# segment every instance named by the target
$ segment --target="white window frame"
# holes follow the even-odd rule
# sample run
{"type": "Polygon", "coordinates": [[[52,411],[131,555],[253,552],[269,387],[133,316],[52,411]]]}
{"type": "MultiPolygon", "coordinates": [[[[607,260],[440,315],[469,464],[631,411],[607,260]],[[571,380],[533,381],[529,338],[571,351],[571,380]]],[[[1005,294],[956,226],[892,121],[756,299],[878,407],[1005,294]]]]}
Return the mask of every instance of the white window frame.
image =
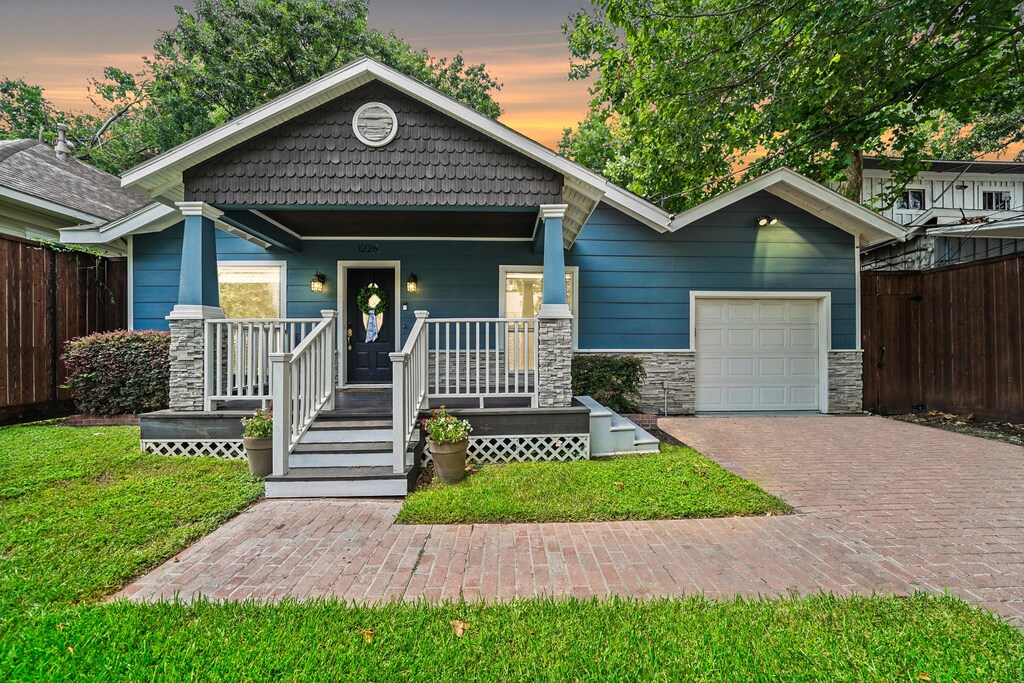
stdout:
{"type": "Polygon", "coordinates": [[[280,271],[280,311],[279,318],[287,318],[287,261],[279,260],[218,260],[218,289],[219,287],[219,271],[222,267],[227,268],[235,267],[242,268],[265,267],[277,267],[280,271]]]}
{"type": "MultiPolygon", "coordinates": [[[[545,268],[541,265],[522,266],[518,265],[499,265],[499,294],[498,298],[499,308],[499,317],[506,318],[506,280],[509,273],[543,273],[545,268]]],[[[573,351],[579,350],[578,338],[579,334],[579,326],[577,322],[579,317],[579,266],[565,266],[565,273],[571,275],[572,286],[571,291],[573,316],[571,325],[572,333],[573,351]]]]}
{"type": "Polygon", "coordinates": [[[1016,201],[1016,197],[1012,188],[992,186],[979,186],[978,190],[977,201],[978,210],[1002,212],[1003,211],[1012,211],[1016,201]],[[1009,194],[1010,198],[1010,204],[1008,209],[986,209],[984,206],[984,197],[985,193],[1000,193],[1009,194]]]}
{"type": "Polygon", "coordinates": [[[902,190],[901,195],[913,191],[919,191],[922,195],[922,208],[918,209],[908,208],[899,208],[898,203],[894,203],[892,209],[895,212],[923,213],[929,209],[929,201],[927,189],[925,186],[918,185],[914,186],[907,186],[902,190]]]}

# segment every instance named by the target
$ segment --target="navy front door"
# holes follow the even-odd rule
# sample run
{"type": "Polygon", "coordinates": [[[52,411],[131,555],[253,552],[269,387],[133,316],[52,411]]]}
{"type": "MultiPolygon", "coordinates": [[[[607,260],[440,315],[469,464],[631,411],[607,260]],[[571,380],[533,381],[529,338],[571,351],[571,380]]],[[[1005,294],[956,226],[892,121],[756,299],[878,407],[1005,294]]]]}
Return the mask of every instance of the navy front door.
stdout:
{"type": "Polygon", "coordinates": [[[393,268],[348,268],[347,273],[346,294],[347,330],[347,381],[351,383],[392,383],[392,364],[389,355],[395,348],[394,310],[395,300],[394,283],[395,273],[393,268]],[[378,318],[380,322],[376,341],[366,342],[368,318],[357,306],[357,294],[372,282],[386,292],[390,308],[378,318]]]}

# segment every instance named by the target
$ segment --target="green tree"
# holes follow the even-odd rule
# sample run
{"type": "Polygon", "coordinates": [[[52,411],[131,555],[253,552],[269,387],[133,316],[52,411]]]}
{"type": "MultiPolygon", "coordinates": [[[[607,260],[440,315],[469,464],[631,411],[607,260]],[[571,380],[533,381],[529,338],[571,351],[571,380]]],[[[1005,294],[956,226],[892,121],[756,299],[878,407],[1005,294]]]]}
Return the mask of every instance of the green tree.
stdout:
{"type": "MultiPolygon", "coordinates": [[[[393,34],[385,34],[367,27],[367,0],[196,0],[192,12],[177,6],[178,24],[155,41],[153,56],[145,60],[144,68],[135,74],[109,66],[101,78],[90,82],[90,96],[99,113],[90,129],[75,129],[76,155],[116,174],[295,88],[305,84],[361,56],[369,56],[425,82],[489,116],[496,117],[502,112],[492,95],[501,88],[482,64],[467,64],[461,55],[450,58],[433,58],[425,51],[418,51],[393,34]]],[[[22,96],[18,110],[12,110],[12,118],[27,105],[29,100],[22,96]]]]}
{"type": "Polygon", "coordinates": [[[922,168],[922,158],[937,157],[970,158],[1024,139],[1024,77],[1020,44],[1024,21],[1024,6],[1007,0],[782,0],[595,0],[593,11],[577,13],[564,28],[572,54],[571,79],[596,76],[590,113],[577,130],[563,137],[562,151],[675,211],[782,164],[824,182],[839,182],[847,195],[859,199],[864,154],[884,156],[896,179],[888,201],[922,168]]]}

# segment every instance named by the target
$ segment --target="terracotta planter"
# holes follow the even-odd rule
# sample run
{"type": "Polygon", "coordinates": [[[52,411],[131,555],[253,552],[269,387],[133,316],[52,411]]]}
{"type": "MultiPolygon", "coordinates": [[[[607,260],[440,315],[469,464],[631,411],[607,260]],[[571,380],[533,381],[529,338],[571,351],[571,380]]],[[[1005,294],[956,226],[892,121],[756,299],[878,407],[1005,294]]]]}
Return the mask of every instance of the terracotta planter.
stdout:
{"type": "Polygon", "coordinates": [[[468,446],[468,438],[455,443],[438,444],[428,437],[428,444],[432,460],[438,476],[444,483],[457,483],[465,479],[466,469],[466,458],[468,446]]]}
{"type": "Polygon", "coordinates": [[[273,452],[272,437],[266,437],[259,438],[249,437],[243,437],[243,443],[246,453],[251,474],[258,477],[265,477],[271,474],[272,470],[272,456],[273,452]]]}

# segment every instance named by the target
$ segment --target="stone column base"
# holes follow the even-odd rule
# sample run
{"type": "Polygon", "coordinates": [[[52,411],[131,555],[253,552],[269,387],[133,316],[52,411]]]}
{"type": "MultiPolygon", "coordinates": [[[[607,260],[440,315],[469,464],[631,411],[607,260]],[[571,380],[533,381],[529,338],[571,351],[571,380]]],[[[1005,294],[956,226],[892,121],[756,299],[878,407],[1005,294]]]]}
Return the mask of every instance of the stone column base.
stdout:
{"type": "Polygon", "coordinates": [[[205,347],[205,319],[224,318],[222,309],[212,307],[190,306],[177,306],[167,318],[170,330],[169,367],[170,372],[169,385],[169,406],[171,410],[186,411],[203,411],[205,407],[204,351],[205,347]]]}
{"type": "Polygon", "coordinates": [[[537,338],[538,336],[537,377],[538,405],[542,407],[560,407],[569,406],[572,400],[571,371],[573,348],[571,317],[540,316],[538,320],[537,338]]]}
{"type": "Polygon", "coordinates": [[[851,350],[828,351],[828,413],[858,413],[863,411],[863,352],[851,350]]]}

